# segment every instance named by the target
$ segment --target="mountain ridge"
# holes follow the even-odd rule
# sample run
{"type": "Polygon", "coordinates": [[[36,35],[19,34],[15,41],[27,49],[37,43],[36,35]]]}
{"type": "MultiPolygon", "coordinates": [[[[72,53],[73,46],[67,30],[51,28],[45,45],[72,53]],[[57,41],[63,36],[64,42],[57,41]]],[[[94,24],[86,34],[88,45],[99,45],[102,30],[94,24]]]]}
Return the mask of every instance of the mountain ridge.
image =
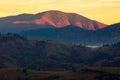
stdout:
{"type": "Polygon", "coordinates": [[[53,26],[53,28],[59,28],[71,25],[76,26],[80,28],[82,28],[88,30],[96,30],[101,29],[107,26],[107,25],[104,24],[97,21],[95,21],[80,15],[75,13],[67,13],[59,11],[48,11],[44,12],[35,14],[22,14],[14,16],[4,17],[5,18],[0,18],[0,31],[3,32],[1,31],[6,32],[16,32],[26,30],[41,28],[43,26],[42,28],[47,28],[45,26],[50,26],[48,25],[53,26]]]}
{"type": "Polygon", "coordinates": [[[55,11],[51,10],[53,11],[48,11],[41,13],[35,14],[35,16],[39,15],[40,17],[40,19],[37,19],[33,21],[16,21],[12,23],[17,24],[21,24],[19,23],[28,24],[30,23],[33,24],[31,23],[39,25],[43,25],[47,24],[53,26],[57,28],[60,28],[66,26],[72,25],[77,26],[81,28],[83,28],[89,30],[94,30],[104,28],[106,25],[96,21],[92,20],[89,19],[85,17],[75,13],[67,13],[60,11],[55,11]],[[95,29],[95,26],[99,26],[97,27],[95,29]]]}

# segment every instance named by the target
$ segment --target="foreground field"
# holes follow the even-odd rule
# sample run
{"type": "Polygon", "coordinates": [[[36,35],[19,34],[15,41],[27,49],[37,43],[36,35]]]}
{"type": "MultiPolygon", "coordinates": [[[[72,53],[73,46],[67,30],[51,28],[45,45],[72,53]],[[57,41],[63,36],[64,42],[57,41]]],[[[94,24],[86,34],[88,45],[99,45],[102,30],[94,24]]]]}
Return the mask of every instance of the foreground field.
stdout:
{"type": "Polygon", "coordinates": [[[76,70],[62,71],[34,71],[22,69],[0,69],[0,80],[120,80],[120,68],[104,67],[88,67],[90,68],[85,68],[80,70],[76,70]]]}

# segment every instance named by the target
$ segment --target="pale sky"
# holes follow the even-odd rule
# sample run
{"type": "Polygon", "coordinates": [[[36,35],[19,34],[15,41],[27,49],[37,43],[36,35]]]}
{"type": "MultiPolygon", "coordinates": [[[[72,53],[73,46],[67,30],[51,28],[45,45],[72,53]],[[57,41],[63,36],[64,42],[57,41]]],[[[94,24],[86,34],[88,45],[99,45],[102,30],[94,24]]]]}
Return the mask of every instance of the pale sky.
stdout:
{"type": "Polygon", "coordinates": [[[102,22],[106,24],[111,24],[115,23],[120,22],[120,0],[0,0],[0,17],[8,16],[12,15],[16,15],[24,13],[28,13],[33,14],[42,12],[50,10],[58,10],[66,12],[78,13],[79,14],[89,18],[95,20],[102,22]]]}

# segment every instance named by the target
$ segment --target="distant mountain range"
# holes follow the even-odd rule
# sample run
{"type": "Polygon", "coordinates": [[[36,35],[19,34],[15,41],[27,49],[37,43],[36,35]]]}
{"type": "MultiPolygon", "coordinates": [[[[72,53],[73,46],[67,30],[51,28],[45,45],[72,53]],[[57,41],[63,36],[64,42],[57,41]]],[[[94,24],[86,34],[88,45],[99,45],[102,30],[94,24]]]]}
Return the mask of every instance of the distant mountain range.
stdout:
{"type": "Polygon", "coordinates": [[[59,11],[47,11],[45,12],[44,12],[36,14],[21,14],[16,16],[12,16],[1,18],[0,19],[0,32],[7,32],[18,33],[26,37],[34,39],[42,39],[53,40],[67,43],[89,45],[99,45],[115,43],[119,41],[120,41],[120,23],[115,24],[108,26],[104,24],[97,21],[92,20],[80,15],[73,13],[66,13],[59,11]]]}
{"type": "Polygon", "coordinates": [[[76,26],[83,29],[90,30],[96,30],[106,27],[106,25],[97,21],[92,20],[80,15],[73,13],[66,13],[59,11],[46,11],[46,12],[35,14],[21,14],[16,16],[12,16],[1,18],[0,19],[0,31],[3,32],[16,32],[26,30],[32,29],[43,28],[50,28],[47,26],[52,26],[54,28],[62,28],[66,26],[76,26]]]}

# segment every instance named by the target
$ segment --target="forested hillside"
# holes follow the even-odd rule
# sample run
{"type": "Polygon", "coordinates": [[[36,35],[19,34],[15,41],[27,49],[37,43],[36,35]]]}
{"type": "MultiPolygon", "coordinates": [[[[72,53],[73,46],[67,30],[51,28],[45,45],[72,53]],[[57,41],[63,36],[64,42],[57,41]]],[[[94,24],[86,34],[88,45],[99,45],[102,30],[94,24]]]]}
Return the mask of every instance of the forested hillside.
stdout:
{"type": "Polygon", "coordinates": [[[95,48],[91,48],[80,45],[77,45],[65,44],[53,41],[43,40],[29,40],[24,37],[20,36],[20,35],[8,33],[9,34],[0,34],[0,68],[11,68],[18,67],[27,69],[46,70],[68,70],[74,68],[79,68],[85,66],[109,66],[120,67],[120,43],[118,43],[111,45],[104,45],[103,47],[95,48]]]}

